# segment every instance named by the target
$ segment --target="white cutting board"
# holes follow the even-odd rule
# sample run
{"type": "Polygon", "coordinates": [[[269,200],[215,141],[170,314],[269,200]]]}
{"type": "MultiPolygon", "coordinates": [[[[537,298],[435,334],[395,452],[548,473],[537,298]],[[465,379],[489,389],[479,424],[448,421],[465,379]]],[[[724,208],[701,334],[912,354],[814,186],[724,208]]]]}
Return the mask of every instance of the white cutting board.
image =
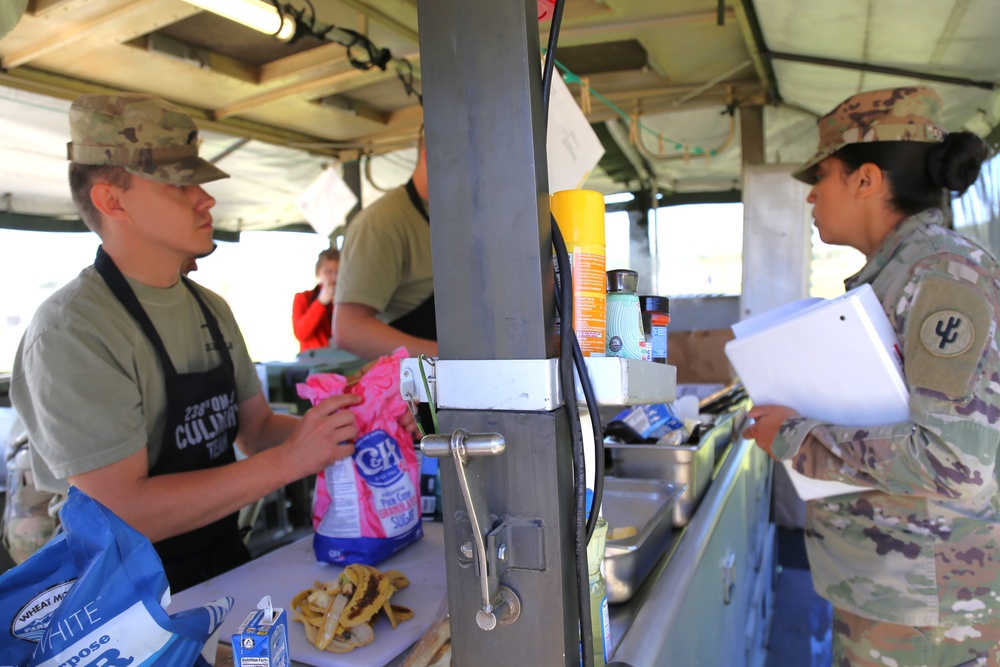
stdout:
{"type": "Polygon", "coordinates": [[[294,662],[319,667],[382,667],[406,650],[432,625],[446,595],[443,525],[424,521],[424,537],[378,565],[379,570],[397,569],[409,578],[410,586],[391,595],[392,603],[406,606],[414,610],[414,618],[398,624],[395,631],[382,613],[374,627],[375,641],[344,655],[318,650],[307,641],[302,623],[292,620],[290,606],[293,596],[303,590],[312,587],[315,580],[325,581],[336,579],[343,568],[316,562],[310,536],[266,554],[238,568],[174,595],[168,610],[170,614],[202,605],[227,595],[235,597],[233,609],[222,625],[218,636],[219,642],[228,644],[234,631],[264,595],[270,595],[274,606],[284,608],[288,614],[290,656],[294,662]]]}

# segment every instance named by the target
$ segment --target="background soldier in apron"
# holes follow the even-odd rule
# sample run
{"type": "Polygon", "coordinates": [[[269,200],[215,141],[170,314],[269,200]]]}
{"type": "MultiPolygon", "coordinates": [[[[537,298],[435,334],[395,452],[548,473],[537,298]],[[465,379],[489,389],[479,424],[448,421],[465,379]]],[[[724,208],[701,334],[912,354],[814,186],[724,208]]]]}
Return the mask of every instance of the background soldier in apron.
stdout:
{"type": "Polygon", "coordinates": [[[14,407],[26,426],[34,480],[40,489],[59,493],[74,484],[112,510],[155,543],[174,592],[237,566],[249,557],[236,529],[237,510],[352,453],[356,428],[349,407],[359,400],[351,396],[332,397],[300,418],[272,413],[233,315],[222,298],[180,276],[185,263],[212,250],[212,198],[200,184],[228,176],[198,156],[198,132],[191,118],[158,98],[132,95],[85,95],[70,107],[70,188],[83,221],[102,238],[95,263],[42,304],[28,328],[16,355],[11,390],[14,407]],[[234,445],[237,438],[248,459],[235,462],[234,445]]]}
{"type": "Polygon", "coordinates": [[[856,94],[819,121],[820,151],[794,176],[811,185],[814,222],[824,242],[854,247],[867,255],[867,265],[845,282],[847,290],[870,283],[897,334],[910,394],[910,421],[887,426],[859,427],[820,423],[783,406],[757,405],[748,413],[755,421],[744,433],[778,460],[791,460],[798,471],[813,478],[869,486],[874,490],[811,501],[807,504],[806,543],[816,591],[833,604],[834,665],[924,666],[997,665],[1000,642],[1000,515],[996,470],[1000,435],[1000,354],[997,325],[1000,314],[1000,266],[989,252],[948,228],[941,207],[947,191],[961,193],[973,184],[989,151],[983,141],[971,132],[945,133],[940,121],[941,100],[930,88],[910,87],[856,94]]]}
{"type": "Polygon", "coordinates": [[[419,143],[417,164],[410,180],[361,211],[349,224],[342,253],[336,293],[333,333],[336,346],[365,359],[377,359],[403,345],[413,357],[423,354],[437,356],[436,329],[428,204],[426,155],[422,137],[419,143]]]}

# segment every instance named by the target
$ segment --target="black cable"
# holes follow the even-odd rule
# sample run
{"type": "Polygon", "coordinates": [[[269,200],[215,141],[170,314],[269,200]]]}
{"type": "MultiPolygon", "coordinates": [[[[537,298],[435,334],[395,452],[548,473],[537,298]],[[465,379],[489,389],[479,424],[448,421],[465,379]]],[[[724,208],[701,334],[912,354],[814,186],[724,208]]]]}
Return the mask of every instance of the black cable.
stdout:
{"type": "MultiPolygon", "coordinates": [[[[364,71],[377,67],[384,72],[393,59],[406,66],[405,75],[402,67],[397,68],[397,74],[408,96],[415,96],[422,106],[422,94],[414,87],[413,65],[404,58],[394,58],[388,48],[379,48],[365,35],[356,31],[334,25],[324,26],[318,24],[315,7],[312,0],[303,0],[308,9],[309,17],[306,16],[307,9],[295,9],[292,5],[278,0],[269,0],[280,17],[293,17],[297,28],[287,43],[292,44],[305,35],[340,44],[346,48],[348,62],[352,67],[364,71]],[[364,50],[364,57],[355,56],[355,46],[364,50]]],[[[274,36],[282,30],[283,22],[274,36]]]]}
{"type": "MultiPolygon", "coordinates": [[[[576,542],[576,568],[582,663],[584,667],[594,667],[594,644],[591,617],[588,561],[587,557],[586,476],[582,437],[574,379],[574,343],[578,343],[572,327],[572,271],[565,243],[554,217],[550,215],[553,241],[560,273],[557,283],[560,305],[560,380],[566,405],[572,442],[574,466],[574,511],[576,542]]],[[[556,0],[546,53],[546,60],[542,83],[543,111],[547,126],[552,79],[554,68],[555,52],[565,0],[556,0]]],[[[584,368],[580,373],[582,383],[588,372],[584,368]]],[[[596,503],[590,515],[596,519],[596,503]]]]}
{"type": "MultiPolygon", "coordinates": [[[[284,27],[284,21],[286,14],[286,8],[277,0],[271,0],[271,3],[274,7],[279,18],[277,30],[272,34],[272,38],[276,40],[284,27]]],[[[293,12],[289,11],[292,16],[296,16],[293,12]]]]}
{"type": "MultiPolygon", "coordinates": [[[[595,442],[595,478],[591,508],[600,508],[603,498],[605,467],[605,452],[603,440],[603,432],[597,400],[578,339],[574,333],[572,337],[573,345],[573,360],[578,374],[592,424],[595,442]]],[[[594,532],[599,514],[592,509],[588,520],[586,538],[588,544],[594,532]]],[[[558,283],[556,289],[556,307],[562,319],[561,296],[558,283]]],[[[557,226],[552,236],[561,233],[557,226]]]]}
{"type": "Polygon", "coordinates": [[[542,82],[543,90],[543,108],[547,125],[551,85],[551,81],[553,74],[555,58],[555,49],[557,42],[565,0],[556,0],[554,6],[553,15],[546,52],[546,56],[542,82]]]}
{"type": "MultiPolygon", "coordinates": [[[[573,335],[574,351],[573,360],[578,371],[594,430],[595,444],[595,484],[592,507],[599,508],[603,499],[604,475],[604,458],[603,435],[596,399],[578,340],[573,335]]],[[[544,114],[547,120],[555,60],[555,52],[565,0],[556,0],[553,11],[553,17],[546,52],[546,59],[543,74],[543,106],[544,114]]],[[[586,543],[591,539],[597,523],[597,512],[592,512],[587,524],[586,543]]],[[[562,242],[561,233],[553,217],[552,222],[552,233],[554,240],[557,236],[562,242]]],[[[559,295],[557,290],[557,308],[561,308],[558,302],[559,295]]],[[[567,325],[572,328],[572,319],[567,325]]],[[[575,389],[570,393],[575,396],[575,389]]]]}
{"type": "Polygon", "coordinates": [[[311,24],[315,24],[316,20],[316,14],[315,7],[311,1],[312,0],[304,0],[305,4],[309,7],[310,13],[310,20],[311,24]]]}
{"type": "Polygon", "coordinates": [[[586,476],[582,437],[574,380],[573,353],[573,341],[575,337],[572,327],[572,270],[564,240],[554,218],[550,214],[553,231],[553,242],[560,271],[557,283],[560,299],[560,353],[559,374],[570,430],[574,468],[574,502],[575,556],[583,667],[593,667],[593,635],[590,608],[589,572],[586,548],[586,476]]]}
{"type": "Polygon", "coordinates": [[[320,36],[342,44],[347,48],[348,61],[354,68],[366,71],[376,67],[384,71],[392,57],[390,51],[384,48],[380,49],[366,36],[354,30],[330,25],[320,36]],[[350,41],[346,42],[328,37],[334,29],[351,37],[350,41]],[[367,60],[360,59],[355,56],[353,48],[359,46],[364,50],[367,60]]]}
{"type": "Polygon", "coordinates": [[[404,75],[403,66],[397,67],[397,75],[408,95],[417,97],[418,100],[422,107],[422,92],[417,91],[414,85],[414,76],[412,63],[408,60],[404,58],[396,59],[401,65],[405,65],[406,72],[404,75]]]}
{"type": "Polygon", "coordinates": [[[605,453],[603,439],[603,431],[595,393],[588,373],[579,341],[574,334],[573,339],[574,361],[579,373],[582,387],[591,420],[595,445],[595,471],[593,495],[590,515],[588,519],[586,530],[586,543],[589,544],[596,527],[603,498],[605,467],[605,453]]]}

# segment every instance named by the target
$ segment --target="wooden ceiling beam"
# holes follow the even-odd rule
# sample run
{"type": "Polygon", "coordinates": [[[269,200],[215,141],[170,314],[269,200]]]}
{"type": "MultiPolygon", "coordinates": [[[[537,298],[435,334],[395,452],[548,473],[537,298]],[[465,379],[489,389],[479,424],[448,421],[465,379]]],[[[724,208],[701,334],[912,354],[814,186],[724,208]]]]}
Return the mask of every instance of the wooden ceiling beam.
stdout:
{"type": "Polygon", "coordinates": [[[419,40],[417,31],[402,23],[396,19],[368,3],[363,0],[339,0],[340,3],[356,10],[362,13],[369,18],[381,24],[396,33],[408,39],[414,44],[418,44],[419,40]]]}
{"type": "Polygon", "coordinates": [[[353,69],[285,86],[215,109],[213,114],[216,119],[221,119],[241,113],[263,105],[294,96],[310,93],[315,98],[327,96],[379,81],[387,75],[377,69],[375,75],[353,69]]]}
{"type": "Polygon", "coordinates": [[[216,118],[224,118],[248,111],[248,110],[292,96],[308,96],[314,99],[348,92],[355,89],[376,84],[397,76],[395,69],[390,62],[390,68],[385,71],[374,68],[366,71],[353,69],[325,75],[275,88],[269,91],[217,108],[214,114],[216,118]]]}
{"type": "Polygon", "coordinates": [[[130,15],[147,7],[154,0],[134,0],[129,3],[111,10],[75,23],[71,28],[49,36],[26,48],[11,53],[3,58],[2,65],[5,69],[9,69],[20,66],[49,53],[54,50],[85,38],[104,27],[107,22],[116,20],[130,15]]]}
{"type": "Polygon", "coordinates": [[[390,115],[387,126],[391,128],[380,132],[368,134],[353,140],[349,139],[341,141],[323,141],[312,143],[296,144],[293,146],[309,150],[319,149],[336,151],[341,160],[355,160],[364,155],[378,155],[416,146],[420,129],[423,122],[423,109],[421,105],[415,104],[399,110],[390,115]]]}
{"type": "Polygon", "coordinates": [[[68,45],[100,35],[103,41],[108,41],[108,35],[113,35],[110,41],[123,42],[199,12],[196,7],[171,0],[131,0],[125,4],[110,10],[74,23],[72,27],[49,34],[39,31],[43,38],[31,45],[6,55],[0,64],[5,70],[21,66],[68,45]],[[158,17],[151,26],[151,17],[158,17]]]}
{"type": "MultiPolygon", "coordinates": [[[[210,111],[190,106],[175,100],[169,100],[194,118],[199,130],[212,131],[236,137],[247,137],[274,145],[290,147],[308,147],[309,152],[319,155],[337,155],[334,151],[324,148],[322,139],[314,135],[238,118],[219,120],[214,119],[210,111]]],[[[114,88],[52,73],[26,66],[7,72],[0,72],[0,84],[17,89],[72,101],[82,94],[111,94],[125,92],[114,88]]]]}
{"type": "Polygon", "coordinates": [[[77,0],[32,0],[28,9],[29,13],[35,16],[40,16],[62,8],[76,1],[77,0]]]}
{"type": "Polygon", "coordinates": [[[264,84],[284,78],[299,75],[307,74],[318,69],[343,64],[347,62],[346,48],[340,44],[331,42],[326,44],[264,64],[260,68],[259,83],[264,84]]]}

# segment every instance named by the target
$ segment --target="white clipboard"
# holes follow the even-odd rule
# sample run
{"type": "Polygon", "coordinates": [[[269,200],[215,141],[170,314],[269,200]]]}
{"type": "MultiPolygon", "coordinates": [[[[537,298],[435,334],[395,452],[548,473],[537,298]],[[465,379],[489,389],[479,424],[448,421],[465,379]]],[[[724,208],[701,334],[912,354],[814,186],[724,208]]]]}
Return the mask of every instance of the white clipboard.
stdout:
{"type": "MultiPolygon", "coordinates": [[[[839,297],[828,300],[807,299],[748,319],[732,327],[737,338],[726,344],[726,354],[754,403],[787,405],[805,416],[847,426],[874,426],[909,421],[909,395],[902,369],[902,357],[897,337],[870,285],[865,284],[839,297]]],[[[800,498],[808,500],[870,490],[866,487],[809,478],[792,469],[790,462],[783,461],[800,498]]]]}

